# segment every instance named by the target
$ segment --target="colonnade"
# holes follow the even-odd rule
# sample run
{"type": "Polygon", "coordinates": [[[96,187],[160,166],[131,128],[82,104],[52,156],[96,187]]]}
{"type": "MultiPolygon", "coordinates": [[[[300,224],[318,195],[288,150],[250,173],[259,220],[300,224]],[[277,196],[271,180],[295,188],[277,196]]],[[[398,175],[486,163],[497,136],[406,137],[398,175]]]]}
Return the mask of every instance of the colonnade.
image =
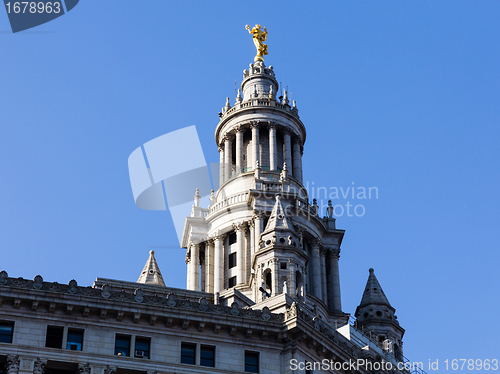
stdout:
{"type": "MultiPolygon", "coordinates": [[[[218,234],[201,243],[190,243],[189,249],[186,257],[186,261],[188,266],[187,285],[187,289],[195,291],[201,291],[213,293],[221,292],[226,288],[224,283],[225,275],[224,257],[228,249],[227,240],[227,234],[218,234]],[[203,252],[199,249],[204,248],[203,252]]],[[[236,267],[236,277],[237,284],[247,284],[249,277],[249,273],[246,258],[249,250],[252,259],[255,253],[259,243],[261,234],[264,229],[264,214],[259,213],[254,216],[252,220],[234,225],[234,230],[236,233],[237,256],[236,267]]]]}
{"type": "MultiPolygon", "coordinates": [[[[235,166],[236,174],[243,172],[243,164],[244,151],[243,142],[244,134],[247,128],[242,125],[234,126],[234,132],[225,134],[221,140],[219,148],[220,158],[220,185],[231,178],[233,174],[233,165],[235,166]],[[233,144],[233,140],[235,140],[235,160],[232,159],[233,152],[232,148],[233,144]]],[[[292,133],[287,129],[283,129],[283,159],[292,175],[296,179],[302,183],[302,146],[300,138],[292,133]],[[294,136],[292,143],[292,135],[294,136]]],[[[248,160],[247,165],[250,165],[250,169],[254,168],[257,162],[262,166],[262,161],[259,149],[260,143],[260,130],[263,125],[257,121],[250,122],[251,138],[251,153],[246,155],[248,160]]],[[[277,124],[270,122],[266,125],[269,132],[268,136],[269,142],[269,170],[274,171],[278,171],[278,165],[277,124]]]]}
{"type": "Polygon", "coordinates": [[[326,303],[331,311],[341,311],[340,281],[338,264],[339,258],[339,249],[334,247],[322,247],[319,240],[312,240],[309,245],[311,246],[310,278],[312,282],[310,290],[313,295],[326,303]]]}

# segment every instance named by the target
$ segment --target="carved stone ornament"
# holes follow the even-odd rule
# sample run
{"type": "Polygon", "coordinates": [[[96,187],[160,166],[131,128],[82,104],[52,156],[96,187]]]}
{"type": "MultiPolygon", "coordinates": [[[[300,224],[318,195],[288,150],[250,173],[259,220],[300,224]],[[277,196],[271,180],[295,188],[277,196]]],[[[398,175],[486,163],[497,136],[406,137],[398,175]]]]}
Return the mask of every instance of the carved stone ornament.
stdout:
{"type": "Polygon", "coordinates": [[[108,365],[104,370],[104,374],[116,374],[116,372],[117,368],[115,367],[111,367],[108,365]]]}
{"type": "Polygon", "coordinates": [[[101,295],[103,298],[108,299],[111,295],[111,288],[109,284],[104,284],[102,288],[101,295]]]}
{"type": "Polygon", "coordinates": [[[231,305],[231,314],[234,316],[238,316],[240,313],[239,309],[239,305],[235,302],[234,301],[231,305]]]}
{"type": "Polygon", "coordinates": [[[5,367],[6,371],[7,374],[11,374],[18,371],[20,366],[20,359],[18,355],[8,355],[7,358],[7,362],[5,367]]]}
{"type": "Polygon", "coordinates": [[[76,280],[72,279],[68,284],[69,286],[68,290],[68,293],[73,294],[75,294],[77,292],[77,288],[78,286],[76,280]]]}
{"type": "Polygon", "coordinates": [[[167,297],[167,306],[170,307],[175,307],[176,305],[175,295],[173,293],[169,293],[167,297]]]}
{"type": "Polygon", "coordinates": [[[43,280],[42,276],[39,275],[35,276],[35,277],[33,281],[33,289],[37,290],[41,290],[43,286],[43,280]]]}
{"type": "Polygon", "coordinates": [[[8,273],[4,270],[0,272],[0,285],[6,285],[7,283],[8,273]]]}
{"type": "Polygon", "coordinates": [[[271,314],[269,308],[267,306],[262,309],[262,319],[266,321],[269,321],[271,318],[271,314]]]}
{"type": "Polygon", "coordinates": [[[41,360],[40,358],[36,358],[38,359],[34,362],[33,369],[33,374],[43,374],[45,371],[46,362],[41,360]]]}
{"type": "Polygon", "coordinates": [[[142,303],[144,299],[144,293],[142,289],[139,288],[135,290],[134,294],[134,298],[135,302],[142,303]]]}
{"type": "Polygon", "coordinates": [[[199,299],[199,309],[202,311],[207,311],[208,309],[208,301],[203,297],[199,299]]]}
{"type": "Polygon", "coordinates": [[[90,374],[91,372],[91,368],[89,364],[87,363],[83,364],[79,363],[78,370],[79,373],[82,374],[90,374]]]}

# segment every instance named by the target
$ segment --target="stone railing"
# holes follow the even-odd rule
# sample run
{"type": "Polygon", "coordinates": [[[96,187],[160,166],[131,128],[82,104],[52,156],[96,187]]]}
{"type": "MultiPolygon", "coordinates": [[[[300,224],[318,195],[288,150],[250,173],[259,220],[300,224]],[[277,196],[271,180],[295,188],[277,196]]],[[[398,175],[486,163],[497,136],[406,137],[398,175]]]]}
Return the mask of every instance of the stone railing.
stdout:
{"type": "Polygon", "coordinates": [[[293,108],[286,104],[281,103],[275,99],[271,99],[260,97],[256,98],[253,98],[249,100],[239,103],[235,103],[235,106],[222,113],[222,119],[234,113],[240,109],[251,107],[271,107],[279,109],[287,112],[299,118],[298,111],[296,108],[293,108]]]}
{"type": "Polygon", "coordinates": [[[248,197],[248,192],[246,191],[247,192],[238,193],[225,198],[220,201],[215,203],[214,205],[209,207],[207,216],[208,215],[213,214],[219,210],[229,206],[236,203],[242,202],[246,202],[248,197]]]}

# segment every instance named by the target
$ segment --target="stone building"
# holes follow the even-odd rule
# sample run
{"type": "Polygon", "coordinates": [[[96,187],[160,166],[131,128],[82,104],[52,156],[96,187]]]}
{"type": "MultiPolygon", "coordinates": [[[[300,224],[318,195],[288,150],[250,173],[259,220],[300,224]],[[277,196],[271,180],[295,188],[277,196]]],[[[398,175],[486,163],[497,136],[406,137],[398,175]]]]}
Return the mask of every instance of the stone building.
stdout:
{"type": "Polygon", "coordinates": [[[232,108],[228,98],[215,131],[215,138],[220,154],[220,188],[211,195],[209,208],[200,207],[201,196],[196,192],[191,215],[186,218],[181,246],[187,249],[187,290],[166,287],[152,251],[137,282],[97,278],[92,286],[80,286],[72,279],[67,285],[44,281],[39,274],[33,280],[10,278],[5,270],[0,273],[0,374],[120,374],[215,373],[383,373],[406,372],[402,350],[403,331],[371,268],[366,288],[355,314],[357,321],[342,310],[339,273],[339,255],[344,231],[337,228],[331,205],[322,213],[314,201],[310,204],[302,179],[302,156],[307,131],[299,116],[295,102],[290,105],[286,91],[277,99],[279,88],[272,65],[267,68],[261,59],[245,70],[241,89],[232,108]]]}

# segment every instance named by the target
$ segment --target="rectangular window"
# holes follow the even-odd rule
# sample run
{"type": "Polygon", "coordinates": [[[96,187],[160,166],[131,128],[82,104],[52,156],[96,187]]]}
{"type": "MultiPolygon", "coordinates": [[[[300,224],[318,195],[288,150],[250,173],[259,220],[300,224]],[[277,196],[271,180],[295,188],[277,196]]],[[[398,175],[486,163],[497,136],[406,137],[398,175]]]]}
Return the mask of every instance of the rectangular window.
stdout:
{"type": "Polygon", "coordinates": [[[231,232],[233,233],[229,234],[228,239],[228,244],[231,245],[237,242],[237,237],[235,232],[231,232]]]}
{"type": "Polygon", "coordinates": [[[5,343],[12,343],[13,334],[14,322],[2,321],[0,321],[0,342],[5,343]]]}
{"type": "Polygon", "coordinates": [[[287,264],[286,262],[282,262],[280,263],[280,267],[282,270],[286,270],[287,268],[287,264]]]}
{"type": "Polygon", "coordinates": [[[196,344],[186,343],[182,343],[181,346],[181,363],[195,365],[196,349],[196,344]]]}
{"type": "Polygon", "coordinates": [[[58,326],[49,326],[51,325],[47,326],[46,343],[45,347],[53,348],[57,348],[61,350],[62,346],[64,327],[58,326]]]}
{"type": "Polygon", "coordinates": [[[150,338],[140,337],[136,337],[135,344],[135,352],[134,356],[138,358],[150,358],[150,338]]]}
{"type": "Polygon", "coordinates": [[[124,356],[130,356],[130,346],[131,336],[123,335],[116,335],[115,344],[115,355],[124,356]]]}
{"type": "Polygon", "coordinates": [[[230,254],[229,255],[228,261],[229,265],[229,269],[236,267],[237,263],[237,253],[235,252],[230,254]]]}
{"type": "Polygon", "coordinates": [[[236,276],[229,278],[228,283],[228,288],[231,288],[236,286],[236,276]]]}
{"type": "Polygon", "coordinates": [[[71,350],[82,351],[83,340],[84,330],[79,329],[75,329],[69,328],[68,330],[67,345],[66,349],[71,350]]]}
{"type": "Polygon", "coordinates": [[[215,367],[215,347],[213,346],[208,346],[202,345],[200,351],[200,365],[202,366],[211,367],[215,367]]]}
{"type": "Polygon", "coordinates": [[[257,352],[253,352],[245,351],[245,372],[258,373],[259,373],[259,353],[257,352]]]}

